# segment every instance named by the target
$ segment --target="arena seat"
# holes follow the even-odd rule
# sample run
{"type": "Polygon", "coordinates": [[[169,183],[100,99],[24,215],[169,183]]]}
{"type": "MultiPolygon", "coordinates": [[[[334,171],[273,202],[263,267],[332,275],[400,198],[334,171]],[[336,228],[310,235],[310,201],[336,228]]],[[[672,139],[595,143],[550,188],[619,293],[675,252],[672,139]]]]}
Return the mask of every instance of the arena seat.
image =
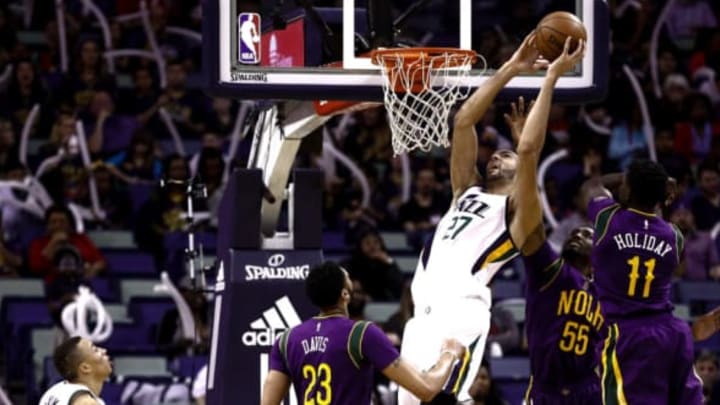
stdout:
{"type": "Polygon", "coordinates": [[[400,305],[399,302],[369,302],[365,308],[365,314],[367,319],[374,322],[379,323],[384,323],[398,310],[400,305]]]}
{"type": "Polygon", "coordinates": [[[208,356],[196,355],[198,356],[179,356],[172,360],[169,365],[169,369],[174,376],[185,378],[194,379],[202,367],[208,364],[208,356]]]}
{"type": "Polygon", "coordinates": [[[120,281],[121,298],[122,302],[127,303],[134,297],[152,297],[165,296],[163,295],[159,295],[154,292],[155,285],[160,284],[160,280],[146,279],[125,279],[120,281]]]}
{"type": "Polygon", "coordinates": [[[38,279],[3,279],[0,283],[0,305],[2,305],[4,297],[12,296],[15,297],[44,297],[44,288],[42,280],[38,279]]]}
{"type": "Polygon", "coordinates": [[[149,325],[155,325],[159,323],[166,312],[176,308],[175,302],[169,296],[160,296],[156,297],[134,297],[129,301],[128,308],[128,313],[135,322],[136,324],[149,325]]]}
{"type": "Polygon", "coordinates": [[[114,324],[119,323],[131,323],[132,319],[128,315],[127,307],[123,304],[104,304],[105,309],[112,319],[114,324]]]}
{"type": "Polygon", "coordinates": [[[505,280],[501,280],[497,279],[491,283],[492,294],[493,298],[493,303],[496,303],[502,300],[513,298],[518,298],[524,296],[523,292],[522,285],[519,281],[505,280]]]}
{"type": "Polygon", "coordinates": [[[102,252],[108,264],[108,273],[110,276],[123,277],[158,277],[158,273],[155,269],[155,265],[151,255],[133,250],[113,250],[102,252]]]}
{"type": "Polygon", "coordinates": [[[499,358],[491,358],[489,359],[491,371],[493,378],[507,380],[525,380],[529,379],[530,375],[529,358],[525,357],[501,357],[499,358]]]}
{"type": "Polygon", "coordinates": [[[136,249],[137,247],[134,241],[132,233],[128,231],[112,230],[95,230],[87,232],[87,236],[92,240],[99,249],[136,249]]]}
{"type": "Polygon", "coordinates": [[[114,374],[118,376],[165,376],[170,375],[167,365],[167,361],[165,357],[157,356],[117,356],[112,359],[114,374]]]}
{"type": "Polygon", "coordinates": [[[690,321],[692,318],[690,312],[690,307],[686,304],[674,304],[674,306],[673,315],[676,317],[686,321],[690,321]]]}
{"type": "Polygon", "coordinates": [[[394,257],[395,260],[398,266],[403,273],[411,274],[414,273],[417,266],[417,262],[418,258],[416,254],[411,256],[398,256],[394,257]]]}
{"type": "Polygon", "coordinates": [[[152,328],[146,325],[130,323],[115,323],[113,326],[113,331],[110,337],[100,345],[107,349],[113,357],[116,353],[126,353],[149,354],[156,352],[156,346],[152,332],[152,328]]]}
{"type": "Polygon", "coordinates": [[[412,249],[407,243],[407,237],[405,233],[401,232],[382,232],[381,235],[386,247],[389,252],[402,253],[413,253],[412,249]]]}
{"type": "Polygon", "coordinates": [[[120,300],[120,295],[118,290],[116,280],[104,277],[96,277],[90,280],[90,286],[93,292],[101,301],[106,302],[115,302],[120,300]]]}
{"type": "Polygon", "coordinates": [[[708,281],[682,281],[677,284],[677,289],[678,299],[680,303],[688,304],[691,309],[691,315],[698,315],[707,311],[720,304],[720,284],[708,281]]]}
{"type": "Polygon", "coordinates": [[[494,306],[503,308],[510,312],[517,323],[524,323],[526,314],[525,312],[526,308],[526,300],[523,298],[509,298],[511,299],[506,299],[494,304],[494,306]]]}
{"type": "Polygon", "coordinates": [[[31,332],[32,349],[33,349],[32,361],[34,370],[35,380],[37,382],[41,382],[44,374],[44,359],[52,356],[54,346],[55,332],[52,328],[33,328],[31,332]]]}

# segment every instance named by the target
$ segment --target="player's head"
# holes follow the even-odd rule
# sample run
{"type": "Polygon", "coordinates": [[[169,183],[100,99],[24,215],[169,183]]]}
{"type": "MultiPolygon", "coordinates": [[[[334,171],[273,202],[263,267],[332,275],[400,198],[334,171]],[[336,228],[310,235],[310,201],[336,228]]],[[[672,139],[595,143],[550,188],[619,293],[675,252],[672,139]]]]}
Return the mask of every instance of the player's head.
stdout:
{"type": "Polygon", "coordinates": [[[631,207],[646,210],[654,210],[657,205],[665,201],[667,194],[668,175],[664,168],[658,163],[645,159],[636,159],[631,163],[626,172],[622,188],[621,194],[626,194],[628,197],[628,202],[631,207]]]}
{"type": "Polygon", "coordinates": [[[311,269],[306,280],[306,293],[312,303],[322,310],[326,310],[337,308],[343,310],[347,315],[347,307],[352,297],[352,282],[346,270],[334,262],[325,262],[311,269]]]}
{"type": "Polygon", "coordinates": [[[572,231],[563,244],[561,255],[565,261],[566,261],[574,267],[580,269],[584,273],[588,273],[590,270],[590,259],[593,243],[593,228],[586,226],[581,226],[572,231]]]}
{"type": "Polygon", "coordinates": [[[704,350],[697,357],[694,363],[694,365],[698,375],[702,380],[705,386],[712,387],[720,378],[720,362],[717,356],[713,352],[704,350]]]}
{"type": "Polygon", "coordinates": [[[492,154],[486,166],[486,180],[488,184],[502,182],[508,182],[513,180],[516,171],[518,155],[515,152],[507,149],[501,149],[492,154]]]}
{"type": "Polygon", "coordinates": [[[60,375],[66,380],[71,382],[91,380],[95,380],[104,381],[112,372],[112,366],[108,357],[105,349],[95,346],[90,340],[79,337],[72,337],[59,345],[54,351],[53,358],[55,366],[60,375]]]}

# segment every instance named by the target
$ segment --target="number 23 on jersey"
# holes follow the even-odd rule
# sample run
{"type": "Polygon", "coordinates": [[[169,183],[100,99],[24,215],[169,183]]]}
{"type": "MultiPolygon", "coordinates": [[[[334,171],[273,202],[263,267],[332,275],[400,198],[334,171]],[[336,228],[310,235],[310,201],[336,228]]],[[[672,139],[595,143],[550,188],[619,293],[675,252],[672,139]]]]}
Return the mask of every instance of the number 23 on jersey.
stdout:
{"type": "Polygon", "coordinates": [[[321,363],[317,366],[307,364],[303,366],[302,371],[303,377],[308,383],[307,387],[304,394],[304,400],[303,405],[329,405],[332,401],[332,391],[331,387],[332,373],[330,366],[326,363],[321,363]]]}

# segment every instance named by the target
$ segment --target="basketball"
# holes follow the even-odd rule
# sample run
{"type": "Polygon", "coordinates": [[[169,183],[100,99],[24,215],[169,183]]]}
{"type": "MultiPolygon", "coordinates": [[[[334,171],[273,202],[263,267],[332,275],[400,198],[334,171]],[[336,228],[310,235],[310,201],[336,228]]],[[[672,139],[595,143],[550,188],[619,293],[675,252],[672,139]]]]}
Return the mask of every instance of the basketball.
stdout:
{"type": "Polygon", "coordinates": [[[578,17],[571,13],[563,11],[558,11],[547,15],[537,24],[535,44],[536,48],[545,59],[552,61],[562,54],[565,41],[568,36],[572,37],[570,52],[576,48],[579,39],[587,41],[587,35],[585,27],[582,22],[578,17]]]}

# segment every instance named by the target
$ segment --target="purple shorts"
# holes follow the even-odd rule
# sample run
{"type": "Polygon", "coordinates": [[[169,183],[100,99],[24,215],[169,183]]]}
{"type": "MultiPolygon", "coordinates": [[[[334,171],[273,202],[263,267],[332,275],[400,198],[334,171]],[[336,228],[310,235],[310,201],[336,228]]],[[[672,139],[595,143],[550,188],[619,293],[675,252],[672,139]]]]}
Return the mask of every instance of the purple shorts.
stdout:
{"type": "Polygon", "coordinates": [[[601,365],[602,375],[602,388],[605,404],[646,404],[661,405],[668,404],[701,405],[703,400],[701,382],[694,372],[693,365],[693,339],[691,331],[687,323],[668,314],[663,314],[616,321],[609,324],[608,336],[603,349],[601,365]]]}
{"type": "Polygon", "coordinates": [[[550,386],[531,380],[526,397],[526,405],[602,405],[602,399],[600,381],[597,376],[593,376],[584,381],[564,386],[550,386]]]}

